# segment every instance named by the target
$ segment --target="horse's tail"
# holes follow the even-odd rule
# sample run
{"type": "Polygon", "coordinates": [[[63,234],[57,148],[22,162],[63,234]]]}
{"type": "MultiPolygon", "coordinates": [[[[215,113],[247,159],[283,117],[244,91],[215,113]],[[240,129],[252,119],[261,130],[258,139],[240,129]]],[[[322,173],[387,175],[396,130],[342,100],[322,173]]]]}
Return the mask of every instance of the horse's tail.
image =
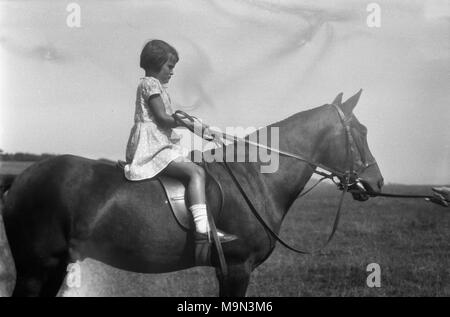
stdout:
{"type": "Polygon", "coordinates": [[[2,215],[4,206],[4,198],[5,192],[7,192],[13,183],[16,175],[0,175],[0,297],[6,296],[10,296],[13,290],[15,278],[15,272],[14,263],[8,241],[6,235],[6,233],[2,215]]]}

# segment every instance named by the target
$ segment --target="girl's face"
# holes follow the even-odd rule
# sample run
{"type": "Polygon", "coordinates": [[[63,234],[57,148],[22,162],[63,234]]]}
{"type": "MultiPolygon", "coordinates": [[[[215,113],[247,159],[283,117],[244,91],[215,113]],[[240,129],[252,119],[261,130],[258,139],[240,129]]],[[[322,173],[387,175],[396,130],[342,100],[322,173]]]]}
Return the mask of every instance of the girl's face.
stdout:
{"type": "Polygon", "coordinates": [[[177,62],[176,58],[171,54],[169,54],[169,57],[167,61],[162,67],[160,71],[156,76],[156,77],[160,82],[164,84],[168,83],[171,78],[173,75],[173,71],[177,62]]]}

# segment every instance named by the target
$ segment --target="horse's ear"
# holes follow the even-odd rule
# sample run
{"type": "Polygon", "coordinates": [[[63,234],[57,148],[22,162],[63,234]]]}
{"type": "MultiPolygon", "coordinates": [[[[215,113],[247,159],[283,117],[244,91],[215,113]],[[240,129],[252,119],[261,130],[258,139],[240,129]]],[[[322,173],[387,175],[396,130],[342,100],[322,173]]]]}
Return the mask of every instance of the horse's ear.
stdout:
{"type": "Polygon", "coordinates": [[[350,115],[357,104],[359,100],[360,96],[362,92],[362,89],[360,89],[357,93],[344,102],[341,107],[343,111],[346,115],[350,115]]]}
{"type": "Polygon", "coordinates": [[[342,103],[343,92],[342,92],[338,94],[335,98],[332,103],[333,105],[340,106],[342,103]]]}

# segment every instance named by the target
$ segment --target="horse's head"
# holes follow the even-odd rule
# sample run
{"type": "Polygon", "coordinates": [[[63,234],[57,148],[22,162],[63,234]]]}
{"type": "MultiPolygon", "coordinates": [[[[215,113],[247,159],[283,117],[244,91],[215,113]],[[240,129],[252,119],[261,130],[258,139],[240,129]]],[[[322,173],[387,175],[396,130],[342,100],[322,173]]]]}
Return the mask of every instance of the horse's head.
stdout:
{"type": "Polygon", "coordinates": [[[331,105],[326,108],[332,121],[332,127],[324,138],[323,146],[325,147],[321,161],[324,165],[345,173],[352,172],[349,189],[352,193],[354,199],[362,201],[367,200],[369,197],[365,191],[373,192],[380,191],[383,185],[383,178],[379,169],[378,165],[369,148],[367,140],[367,128],[362,124],[358,120],[352,112],[358,102],[362,89],[343,103],[342,102],[342,92],[337,96],[331,105]]]}

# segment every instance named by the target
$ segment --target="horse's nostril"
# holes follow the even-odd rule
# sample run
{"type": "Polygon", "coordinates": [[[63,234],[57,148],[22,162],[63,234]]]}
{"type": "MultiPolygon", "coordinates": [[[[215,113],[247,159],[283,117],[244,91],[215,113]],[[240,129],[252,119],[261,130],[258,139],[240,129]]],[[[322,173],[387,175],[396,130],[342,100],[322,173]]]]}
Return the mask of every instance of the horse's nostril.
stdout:
{"type": "Polygon", "coordinates": [[[378,181],[378,185],[377,183],[378,187],[378,189],[381,190],[382,186],[383,188],[384,182],[383,178],[382,178],[378,181]]]}

